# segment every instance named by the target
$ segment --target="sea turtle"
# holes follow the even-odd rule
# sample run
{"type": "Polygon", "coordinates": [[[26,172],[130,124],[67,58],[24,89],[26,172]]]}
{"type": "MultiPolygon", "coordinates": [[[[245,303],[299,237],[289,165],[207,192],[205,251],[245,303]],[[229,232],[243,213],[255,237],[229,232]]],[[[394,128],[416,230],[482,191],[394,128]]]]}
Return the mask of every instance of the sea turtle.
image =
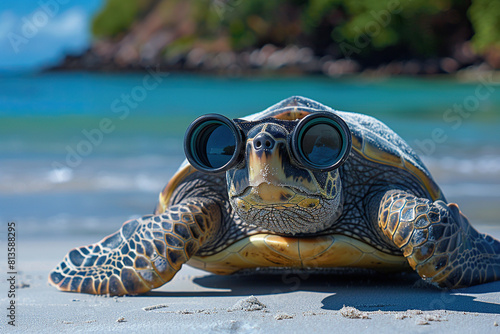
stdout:
{"type": "Polygon", "coordinates": [[[414,270],[425,280],[446,288],[465,287],[497,280],[500,276],[500,242],[487,235],[478,233],[469,223],[456,204],[448,203],[418,156],[398,135],[377,119],[361,114],[338,111],[304,97],[290,97],[263,111],[241,119],[231,120],[221,115],[204,115],[191,124],[185,138],[186,161],[162,191],[154,214],[125,222],[119,231],[94,244],[71,250],[49,276],[49,282],[60,290],[94,294],[124,295],[145,293],[170,281],[184,263],[217,274],[231,274],[245,269],[270,268],[305,270],[340,268],[366,268],[385,270],[414,270]]]}

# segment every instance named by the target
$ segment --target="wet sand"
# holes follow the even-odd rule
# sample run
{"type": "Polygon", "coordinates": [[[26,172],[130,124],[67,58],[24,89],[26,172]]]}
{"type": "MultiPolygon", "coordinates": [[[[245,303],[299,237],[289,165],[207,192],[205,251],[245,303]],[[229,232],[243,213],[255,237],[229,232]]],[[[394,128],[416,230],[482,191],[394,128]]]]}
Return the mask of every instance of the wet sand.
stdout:
{"type": "MultiPolygon", "coordinates": [[[[464,333],[476,332],[487,333],[500,333],[500,281],[460,290],[444,291],[425,284],[414,274],[341,274],[337,275],[271,274],[228,276],[212,275],[185,265],[170,283],[146,295],[119,297],[97,296],[60,292],[47,284],[47,274],[71,248],[97,241],[94,235],[68,239],[18,240],[17,260],[16,327],[7,325],[8,283],[4,278],[0,284],[2,312],[1,332],[19,330],[30,333],[63,332],[148,332],[185,333],[195,332],[222,333],[282,333],[302,333],[306,331],[322,333],[341,332],[360,332],[441,333],[445,332],[464,333]]],[[[480,232],[489,232],[499,239],[500,228],[478,226],[480,232]]],[[[1,267],[6,268],[4,258],[1,267]]]]}

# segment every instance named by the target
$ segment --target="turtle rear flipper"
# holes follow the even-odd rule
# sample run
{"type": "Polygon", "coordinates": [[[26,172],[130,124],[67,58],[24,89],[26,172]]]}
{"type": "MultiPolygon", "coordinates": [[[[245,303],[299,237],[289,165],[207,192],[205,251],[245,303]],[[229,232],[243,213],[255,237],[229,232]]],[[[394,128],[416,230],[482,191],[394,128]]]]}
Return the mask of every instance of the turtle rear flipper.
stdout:
{"type": "Polygon", "coordinates": [[[402,191],[390,191],[383,197],[379,211],[379,225],[386,237],[390,238],[393,243],[402,250],[410,265],[422,278],[445,288],[453,289],[491,282],[500,279],[500,242],[488,235],[478,233],[470,224],[468,220],[454,203],[448,204],[440,200],[433,202],[426,199],[419,198],[402,191]]]}
{"type": "Polygon", "coordinates": [[[205,200],[194,200],[170,207],[164,214],[154,216],[149,215],[136,220],[127,221],[119,231],[92,245],[76,248],[70,251],[63,260],[49,275],[49,283],[63,291],[97,294],[119,295],[144,293],[152,289],[160,286],[171,280],[176,273],[181,267],[204,243],[208,242],[215,233],[220,221],[220,210],[218,206],[205,200]]]}

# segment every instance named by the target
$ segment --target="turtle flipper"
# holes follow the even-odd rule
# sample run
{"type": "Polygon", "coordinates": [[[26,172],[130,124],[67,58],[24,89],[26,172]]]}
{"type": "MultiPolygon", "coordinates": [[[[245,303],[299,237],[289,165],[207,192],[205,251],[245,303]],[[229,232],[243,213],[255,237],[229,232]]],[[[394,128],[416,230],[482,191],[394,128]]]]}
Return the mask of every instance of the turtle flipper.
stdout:
{"type": "Polygon", "coordinates": [[[205,243],[210,241],[220,223],[220,210],[218,206],[205,200],[192,201],[170,207],[166,212],[160,215],[149,215],[138,219],[125,222],[119,231],[92,245],[76,248],[70,251],[63,260],[49,275],[49,283],[63,291],[97,294],[119,295],[144,293],[152,289],[160,286],[171,280],[184,263],[205,243]]]}
{"type": "Polygon", "coordinates": [[[478,233],[470,224],[468,220],[454,203],[448,204],[440,200],[433,202],[426,199],[419,198],[402,191],[392,191],[385,194],[380,205],[378,223],[383,232],[396,246],[402,250],[410,265],[422,278],[445,288],[460,288],[490,282],[500,279],[500,242],[488,235],[478,233]]]}

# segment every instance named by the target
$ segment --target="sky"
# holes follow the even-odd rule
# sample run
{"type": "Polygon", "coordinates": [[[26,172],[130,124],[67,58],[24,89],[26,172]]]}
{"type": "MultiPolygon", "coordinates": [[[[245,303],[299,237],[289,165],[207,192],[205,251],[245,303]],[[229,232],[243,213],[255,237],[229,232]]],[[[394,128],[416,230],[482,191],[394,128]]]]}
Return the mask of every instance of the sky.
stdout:
{"type": "Polygon", "coordinates": [[[63,59],[66,54],[77,54],[85,50],[91,41],[90,26],[92,17],[103,5],[104,0],[1,0],[0,5],[0,72],[32,71],[56,64],[63,59]]]}

